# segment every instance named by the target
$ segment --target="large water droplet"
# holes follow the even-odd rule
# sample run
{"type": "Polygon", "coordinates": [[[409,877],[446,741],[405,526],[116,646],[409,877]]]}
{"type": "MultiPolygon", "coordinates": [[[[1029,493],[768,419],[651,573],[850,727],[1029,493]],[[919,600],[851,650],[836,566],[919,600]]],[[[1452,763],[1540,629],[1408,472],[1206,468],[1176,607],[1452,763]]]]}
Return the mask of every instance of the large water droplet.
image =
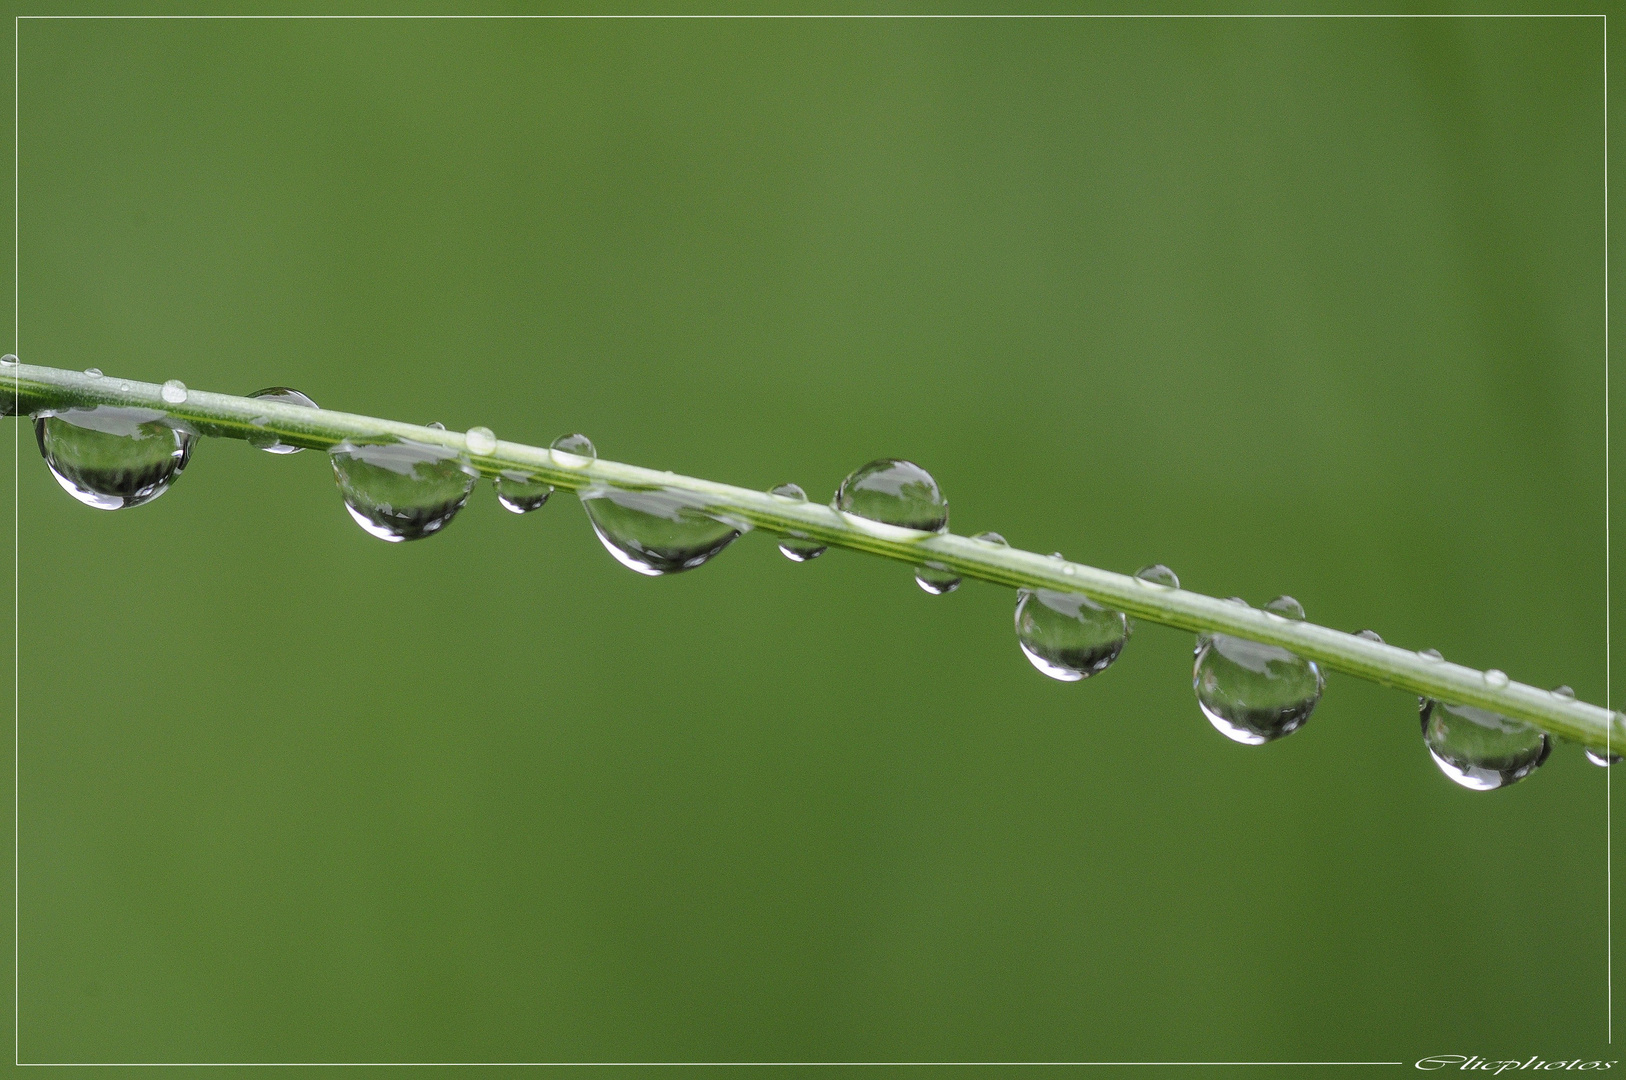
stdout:
{"type": "Polygon", "coordinates": [[[741,523],[725,523],[705,513],[701,497],[677,490],[634,490],[596,486],[581,491],[578,495],[599,538],[609,552],[624,565],[640,573],[655,576],[679,572],[702,565],[733,542],[746,527],[741,523]]]}
{"type": "Polygon", "coordinates": [[[469,452],[476,456],[487,456],[495,452],[497,445],[497,439],[494,432],[489,427],[477,426],[469,429],[465,434],[465,444],[469,452]]]}
{"type": "Polygon", "coordinates": [[[188,463],[195,436],[168,425],[161,410],[101,405],[90,409],[72,409],[38,415],[35,422],[36,437],[42,454],[57,481],[71,496],[88,505],[105,511],[137,506],[161,496],[188,463]]]}
{"type": "Polygon", "coordinates": [[[450,448],[412,442],[354,443],[347,440],[329,450],[336,481],[353,520],[371,535],[390,542],[416,540],[440,531],[464,505],[480,473],[450,448]]]}
{"type": "Polygon", "coordinates": [[[1163,564],[1152,564],[1143,567],[1136,571],[1135,578],[1143,584],[1163,586],[1170,588],[1179,588],[1180,584],[1177,576],[1173,570],[1163,564]]]}
{"type": "Polygon", "coordinates": [[[1317,664],[1277,646],[1222,634],[1208,634],[1200,637],[1194,668],[1194,687],[1202,712],[1220,733],[1242,744],[1259,745],[1291,734],[1307,722],[1324,689],[1324,678],[1317,664]]]}
{"type": "Polygon", "coordinates": [[[901,459],[880,459],[869,463],[849,474],[841,483],[833,503],[837,510],[894,526],[931,532],[942,532],[948,527],[949,507],[935,480],[922,467],[901,459]]]}
{"type": "MultiPolygon", "coordinates": [[[[249,396],[256,399],[262,399],[303,408],[318,409],[319,407],[312,399],[300,392],[291,388],[278,386],[266,388],[255,392],[249,396]]],[[[248,435],[247,440],[251,445],[271,453],[282,455],[298,453],[302,448],[282,443],[273,435],[266,433],[258,433],[248,435]]]]}
{"type": "Polygon", "coordinates": [[[562,467],[573,468],[582,468],[596,461],[596,448],[588,437],[579,433],[575,433],[559,437],[552,442],[550,449],[553,460],[562,467]]]}
{"type": "Polygon", "coordinates": [[[1435,763],[1448,778],[1470,790],[1485,791],[1505,787],[1528,776],[1546,760],[1552,746],[1549,736],[1528,724],[1474,707],[1448,704],[1420,698],[1420,716],[1423,739],[1435,763]]]}
{"type": "Polygon", "coordinates": [[[960,576],[950,571],[942,564],[930,562],[916,568],[915,579],[920,588],[931,595],[944,595],[957,589],[963,581],[960,576]]]}
{"type": "Polygon", "coordinates": [[[1119,656],[1128,638],[1127,620],[1122,613],[1110,610],[1081,594],[1019,588],[1015,614],[1015,627],[1020,647],[1035,668],[1044,674],[1061,681],[1078,681],[1104,670],[1119,656]]]}
{"type": "MultiPolygon", "coordinates": [[[[823,554],[828,548],[824,545],[813,543],[803,534],[791,532],[783,535],[778,546],[780,551],[786,558],[798,563],[809,561],[823,554]]],[[[770,494],[796,502],[807,502],[807,497],[805,492],[799,485],[792,483],[783,483],[769,490],[770,494]]]]}
{"type": "Polygon", "coordinates": [[[494,487],[500,504],[509,511],[519,514],[531,512],[544,506],[554,490],[552,486],[528,473],[515,470],[504,470],[494,480],[494,487]]]}
{"type": "Polygon", "coordinates": [[[162,386],[160,393],[162,400],[170,404],[181,404],[186,402],[188,398],[188,391],[184,383],[179,380],[172,379],[165,382],[162,386]]]}

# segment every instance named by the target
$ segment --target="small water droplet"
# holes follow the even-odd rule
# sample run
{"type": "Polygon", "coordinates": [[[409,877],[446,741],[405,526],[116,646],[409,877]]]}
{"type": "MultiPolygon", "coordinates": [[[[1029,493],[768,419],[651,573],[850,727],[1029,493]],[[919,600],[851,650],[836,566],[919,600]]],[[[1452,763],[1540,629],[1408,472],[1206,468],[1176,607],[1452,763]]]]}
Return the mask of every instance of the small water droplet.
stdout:
{"type": "Polygon", "coordinates": [[[1621,760],[1621,755],[1608,753],[1588,747],[1584,752],[1589,762],[1600,767],[1609,767],[1621,760]]]}
{"type": "Polygon", "coordinates": [[[705,563],[733,542],[746,527],[741,523],[723,522],[705,512],[701,497],[674,489],[633,490],[596,486],[580,491],[579,496],[598,537],[613,557],[629,568],[652,577],[688,570],[705,563]]]}
{"type": "Polygon", "coordinates": [[[476,456],[486,456],[495,452],[497,445],[497,440],[495,434],[489,427],[477,426],[469,429],[465,434],[465,444],[469,452],[476,456]]]}
{"type": "Polygon", "coordinates": [[[1219,732],[1239,743],[1258,745],[1289,735],[1306,724],[1324,689],[1324,678],[1317,664],[1280,647],[1217,633],[1199,639],[1192,683],[1202,712],[1219,732]]]}
{"type": "Polygon", "coordinates": [[[446,427],[444,423],[437,421],[433,421],[425,426],[431,429],[441,431],[445,431],[446,427]]]}
{"type": "Polygon", "coordinates": [[[1226,598],[1225,602],[1244,607],[1248,607],[1249,606],[1243,598],[1235,596],[1226,598]]]}
{"type": "Polygon", "coordinates": [[[1506,673],[1498,669],[1487,669],[1483,674],[1484,681],[1490,686],[1494,688],[1499,688],[1506,687],[1509,682],[1509,678],[1506,673]]]}
{"type": "Polygon", "coordinates": [[[1569,701],[1573,701],[1576,697],[1574,690],[1566,684],[1554,688],[1550,691],[1554,696],[1569,701]]]}
{"type": "Polygon", "coordinates": [[[1179,579],[1173,570],[1162,563],[1142,566],[1134,575],[1139,582],[1146,585],[1162,586],[1176,589],[1180,587],[1179,579]]]}
{"type": "Polygon", "coordinates": [[[143,505],[163,494],[188,463],[195,436],[165,424],[165,413],[154,409],[102,406],[86,409],[72,409],[38,415],[35,421],[36,438],[42,454],[58,483],[78,501],[99,509],[112,510],[143,505]]]}
{"type": "Polygon", "coordinates": [[[971,539],[1001,547],[1010,547],[1007,541],[1000,533],[989,531],[974,534],[971,539]]]}
{"type": "Polygon", "coordinates": [[[500,504],[506,509],[517,514],[524,514],[538,509],[545,505],[554,490],[552,486],[528,473],[515,470],[504,470],[492,481],[500,504]]]}
{"type": "Polygon", "coordinates": [[[551,456],[558,465],[568,468],[582,468],[593,463],[596,459],[596,448],[588,437],[579,433],[575,433],[559,437],[551,445],[551,456]]]}
{"type": "Polygon", "coordinates": [[[939,563],[927,563],[915,569],[915,579],[920,588],[931,595],[944,595],[955,590],[960,586],[962,579],[939,563]]]}
{"type": "Polygon", "coordinates": [[[98,368],[93,367],[85,369],[84,374],[89,377],[95,379],[103,377],[103,372],[98,368]]]}
{"type": "Polygon", "coordinates": [[[0,366],[14,366],[19,363],[18,358],[12,354],[6,354],[0,357],[0,366]]]}
{"type": "Polygon", "coordinates": [[[1056,551],[1049,554],[1048,558],[1065,561],[1065,556],[1060,551],[1056,551]]]}
{"type": "Polygon", "coordinates": [[[1305,613],[1301,604],[1291,596],[1283,595],[1277,597],[1265,604],[1263,610],[1292,621],[1304,621],[1305,613]]]}
{"type": "Polygon", "coordinates": [[[1475,791],[1496,790],[1525,778],[1544,762],[1551,751],[1551,739],[1538,729],[1487,710],[1420,699],[1420,721],[1425,744],[1439,769],[1455,783],[1475,791]]]}
{"type": "MultiPolygon", "coordinates": [[[[248,396],[255,399],[261,399],[313,410],[320,408],[311,398],[292,388],[277,386],[259,390],[248,396]]],[[[284,455],[298,453],[302,448],[282,443],[272,434],[250,434],[246,440],[252,445],[273,454],[284,455]]],[[[256,417],[250,421],[256,426],[263,426],[270,421],[268,417],[256,417]]]]}
{"type": "Polygon", "coordinates": [[[949,507],[936,482],[926,470],[909,461],[889,458],[873,461],[852,472],[841,483],[833,503],[837,510],[894,526],[930,532],[942,532],[948,528],[949,507]]]}
{"type": "Polygon", "coordinates": [[[1383,640],[1379,634],[1375,631],[1370,629],[1364,629],[1353,635],[1375,643],[1383,644],[1383,640]]]}
{"type": "Polygon", "coordinates": [[[419,539],[442,530],[463,506],[480,474],[450,448],[406,441],[360,444],[345,440],[329,451],[337,484],[352,518],[369,534],[392,543],[419,539]]]}
{"type": "Polygon", "coordinates": [[[184,383],[179,380],[172,379],[165,382],[162,386],[160,393],[162,400],[170,404],[181,404],[187,401],[188,392],[184,383]]]}
{"type": "Polygon", "coordinates": [[[129,392],[131,389],[131,385],[127,382],[120,382],[120,392],[129,392]]]}
{"type": "Polygon", "coordinates": [[[1426,661],[1437,662],[1443,661],[1443,656],[1437,649],[1427,649],[1425,650],[1420,650],[1416,653],[1420,658],[1426,661]]]}
{"type": "MultiPolygon", "coordinates": [[[[778,546],[781,553],[788,559],[794,562],[806,562],[818,557],[827,550],[826,546],[813,543],[804,535],[792,532],[783,535],[778,546]]],[[[769,490],[770,494],[796,502],[806,503],[807,499],[806,493],[799,485],[792,483],[783,483],[769,490]]]]}
{"type": "Polygon", "coordinates": [[[1021,650],[1037,670],[1054,679],[1069,682],[1081,680],[1104,670],[1114,662],[1123,650],[1129,634],[1126,616],[1106,608],[1082,594],[1026,588],[1019,589],[1015,613],[1015,628],[1021,650]]]}

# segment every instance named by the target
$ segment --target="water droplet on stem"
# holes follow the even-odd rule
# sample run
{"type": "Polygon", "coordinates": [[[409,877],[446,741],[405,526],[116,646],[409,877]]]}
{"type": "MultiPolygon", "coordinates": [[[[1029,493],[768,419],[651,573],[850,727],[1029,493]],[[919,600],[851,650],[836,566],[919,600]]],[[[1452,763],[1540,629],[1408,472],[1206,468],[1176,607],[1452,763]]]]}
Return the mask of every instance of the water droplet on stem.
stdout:
{"type": "Polygon", "coordinates": [[[971,539],[1001,547],[1010,547],[1007,541],[1000,533],[989,531],[985,531],[973,535],[971,539]]]}
{"type": "Polygon", "coordinates": [[[927,471],[907,460],[889,458],[872,461],[851,473],[841,483],[833,503],[836,510],[898,527],[940,533],[948,528],[949,507],[936,482],[927,471]]]}
{"type": "Polygon", "coordinates": [[[921,589],[931,595],[944,595],[957,589],[962,582],[961,576],[949,571],[943,564],[930,562],[916,568],[914,578],[921,589]]]}
{"type": "MultiPolygon", "coordinates": [[[[313,410],[320,408],[311,398],[292,388],[279,386],[262,389],[248,396],[257,399],[261,399],[313,410]]],[[[275,435],[264,433],[252,433],[246,439],[251,445],[270,453],[281,455],[298,453],[302,448],[282,443],[275,435]]],[[[256,418],[254,423],[260,423],[262,418],[256,418]]]]}
{"type": "Polygon", "coordinates": [[[100,406],[88,409],[72,409],[40,414],[34,422],[39,449],[57,482],[78,501],[98,509],[113,510],[141,505],[162,496],[187,465],[196,436],[166,424],[166,413],[153,409],[100,406]]]}
{"type": "Polygon", "coordinates": [[[1530,725],[1480,708],[1449,704],[1420,698],[1420,717],[1423,740],[1438,768],[1452,781],[1470,790],[1485,791],[1506,787],[1532,774],[1547,758],[1551,749],[1550,737],[1530,725]]]}
{"type": "Polygon", "coordinates": [[[463,506],[480,474],[455,451],[444,447],[407,441],[356,443],[346,440],[329,451],[337,485],[353,520],[370,535],[392,543],[424,538],[443,529],[463,506]]]}
{"type": "MultiPolygon", "coordinates": [[[[1237,742],[1255,746],[1287,736],[1306,724],[1324,689],[1324,677],[1318,665],[1284,648],[1247,639],[1215,633],[1199,636],[1193,676],[1194,689],[1202,712],[1220,733],[1237,742]]],[[[1302,608],[1289,597],[1278,597],[1265,608],[1284,618],[1303,618],[1302,608]]]]}
{"type": "Polygon", "coordinates": [[[1181,586],[1178,578],[1174,571],[1164,564],[1159,563],[1144,566],[1137,570],[1134,576],[1141,584],[1161,586],[1177,589],[1181,586]]]}
{"type": "Polygon", "coordinates": [[[1117,659],[1125,645],[1129,634],[1126,616],[1104,607],[1082,594],[1019,588],[1015,614],[1015,628],[1021,650],[1037,670],[1054,679],[1070,682],[1080,680],[1103,671],[1117,659]]]}
{"type": "MultiPolygon", "coordinates": [[[[790,532],[782,535],[778,548],[784,557],[794,562],[807,562],[823,554],[828,548],[824,545],[813,543],[804,534],[790,532]]],[[[792,483],[784,483],[770,489],[768,493],[794,502],[805,503],[807,499],[806,493],[799,485],[792,483]]]]}
{"type": "Polygon", "coordinates": [[[732,543],[746,527],[741,523],[726,523],[704,512],[700,497],[678,490],[635,490],[596,486],[581,491],[578,495],[598,537],[613,557],[629,568],[646,575],[658,576],[680,572],[702,565],[732,543]]]}
{"type": "Polygon", "coordinates": [[[188,391],[184,383],[179,380],[172,379],[165,382],[161,388],[160,395],[163,401],[170,404],[181,404],[186,402],[188,398],[188,391]]]}
{"type": "Polygon", "coordinates": [[[550,448],[551,455],[556,464],[568,468],[582,468],[596,461],[596,448],[588,437],[579,433],[573,433],[555,439],[550,448]]]}
{"type": "Polygon", "coordinates": [[[469,429],[465,434],[465,444],[469,452],[474,455],[483,457],[494,453],[497,447],[497,439],[494,432],[489,427],[477,426],[469,429]]]}
{"type": "Polygon", "coordinates": [[[494,479],[493,484],[500,504],[509,511],[518,514],[528,513],[544,506],[554,490],[552,486],[528,473],[515,470],[504,470],[494,479]]]}

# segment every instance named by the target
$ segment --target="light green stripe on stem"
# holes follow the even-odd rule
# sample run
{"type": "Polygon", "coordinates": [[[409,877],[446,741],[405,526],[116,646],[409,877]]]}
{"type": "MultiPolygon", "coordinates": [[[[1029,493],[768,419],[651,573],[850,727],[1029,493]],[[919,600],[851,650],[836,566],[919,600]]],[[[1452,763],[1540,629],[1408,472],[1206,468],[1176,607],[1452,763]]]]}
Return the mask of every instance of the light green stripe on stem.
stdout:
{"type": "Polygon", "coordinates": [[[469,454],[463,434],[331,410],[311,410],[272,401],[190,390],[184,403],[164,402],[159,385],[17,363],[0,369],[0,391],[19,412],[103,405],[157,408],[209,435],[239,438],[273,435],[284,443],[324,451],[343,440],[392,437],[459,450],[486,476],[517,469],[571,492],[595,485],[676,490],[692,495],[697,508],[773,533],[795,532],[819,543],[861,551],[915,565],[928,560],[963,576],[1002,585],[1077,592],[1136,618],[1194,632],[1216,632],[1281,646],[1331,669],[1432,698],[1478,707],[1538,725],[1557,735],[1591,747],[1626,746],[1626,716],[1514,681],[1498,687],[1486,681],[1483,672],[1307,622],[1298,622],[1194,592],[1149,584],[1134,577],[951,534],[932,534],[886,526],[815,503],[794,501],[753,490],[599,459],[571,468],[544,448],[503,441],[488,455],[469,454]]]}

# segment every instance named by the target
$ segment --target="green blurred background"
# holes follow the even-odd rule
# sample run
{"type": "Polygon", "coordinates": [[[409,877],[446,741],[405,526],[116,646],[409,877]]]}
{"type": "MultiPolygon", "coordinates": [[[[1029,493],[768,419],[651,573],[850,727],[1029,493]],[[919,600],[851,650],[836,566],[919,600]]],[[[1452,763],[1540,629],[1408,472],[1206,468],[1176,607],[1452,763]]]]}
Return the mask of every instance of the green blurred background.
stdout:
{"type": "MultiPolygon", "coordinates": [[[[1194,589],[1261,602],[1288,591],[1319,621],[1605,699],[1603,113],[1601,20],[1342,21],[22,21],[20,32],[20,350],[27,361],[234,392],[287,383],[331,407],[539,442],[584,430],[607,457],[761,488],[792,479],[822,500],[851,467],[890,454],[925,464],[951,497],[955,527],[1122,571],[1164,560],[1194,589]]],[[[1191,698],[1189,636],[1145,624],[1109,673],[1075,686],[1039,677],[1015,647],[1009,592],[975,584],[932,599],[898,565],[842,552],[796,567],[755,536],[698,571],[650,581],[612,562],[569,496],[522,520],[481,491],[443,536],[387,546],[350,523],[319,454],[277,459],[235,442],[201,445],[175,491],[146,509],[97,514],[57,490],[23,429],[20,454],[20,1058],[25,1061],[389,1061],[1398,1060],[1439,1053],[1606,1057],[1606,774],[1564,746],[1532,781],[1490,796],[1458,790],[1427,759],[1410,697],[1336,675],[1306,732],[1262,749],[1234,745],[1209,728],[1191,698]]]]}

